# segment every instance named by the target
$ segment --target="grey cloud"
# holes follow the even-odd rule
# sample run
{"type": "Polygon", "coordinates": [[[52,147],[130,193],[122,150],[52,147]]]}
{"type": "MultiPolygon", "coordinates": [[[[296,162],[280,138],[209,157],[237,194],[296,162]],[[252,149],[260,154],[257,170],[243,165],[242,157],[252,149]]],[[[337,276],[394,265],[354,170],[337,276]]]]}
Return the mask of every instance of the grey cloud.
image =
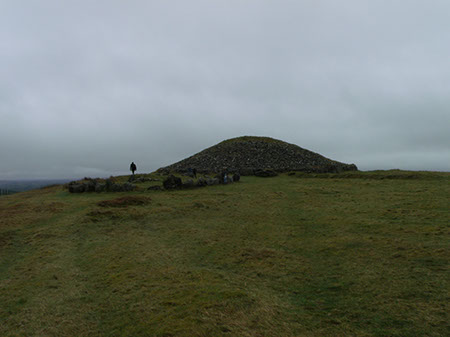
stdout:
{"type": "Polygon", "coordinates": [[[439,170],[450,170],[449,102],[450,72],[448,65],[450,4],[446,1],[330,1],[232,1],[222,2],[200,1],[42,1],[0,2],[0,178],[71,177],[94,175],[127,174],[129,162],[136,161],[140,171],[149,171],[183,158],[227,138],[243,135],[265,135],[294,143],[337,160],[356,163],[362,169],[393,168],[439,170]]]}

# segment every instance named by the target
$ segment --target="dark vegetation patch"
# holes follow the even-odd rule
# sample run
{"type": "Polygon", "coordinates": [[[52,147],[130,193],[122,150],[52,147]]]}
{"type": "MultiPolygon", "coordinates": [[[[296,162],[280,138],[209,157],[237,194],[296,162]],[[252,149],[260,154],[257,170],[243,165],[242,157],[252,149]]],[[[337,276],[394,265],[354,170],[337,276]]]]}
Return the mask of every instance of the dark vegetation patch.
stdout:
{"type": "Polygon", "coordinates": [[[87,213],[86,215],[88,222],[92,222],[96,223],[106,221],[111,221],[120,222],[134,220],[144,219],[149,212],[140,210],[135,208],[115,207],[111,208],[107,208],[101,208],[95,209],[87,213]]]}
{"type": "Polygon", "coordinates": [[[249,261],[253,260],[258,261],[276,257],[277,256],[277,252],[276,251],[272,249],[251,248],[247,248],[245,249],[244,249],[240,252],[238,261],[249,261]]]}
{"type": "Polygon", "coordinates": [[[67,206],[65,202],[40,200],[36,196],[39,190],[37,190],[20,193],[20,202],[0,204],[0,227],[5,226],[9,227],[30,222],[37,223],[42,220],[51,217],[60,212],[67,206]],[[27,200],[31,198],[30,202],[23,202],[27,200]]]}
{"type": "Polygon", "coordinates": [[[137,196],[126,196],[124,197],[116,198],[114,199],[101,201],[97,203],[98,206],[103,207],[120,207],[137,206],[141,206],[149,204],[151,202],[151,198],[147,197],[137,196]]]}
{"type": "Polygon", "coordinates": [[[62,202],[45,202],[41,204],[34,207],[33,210],[33,211],[38,212],[46,212],[55,213],[59,212],[63,210],[66,204],[62,202]]]}
{"type": "Polygon", "coordinates": [[[0,232],[0,249],[1,249],[7,246],[11,243],[13,239],[16,234],[16,231],[9,230],[9,231],[0,232]]]}
{"type": "Polygon", "coordinates": [[[88,219],[93,222],[98,222],[106,220],[110,220],[119,219],[120,215],[116,212],[109,210],[102,210],[97,209],[87,213],[87,215],[88,219]]]}

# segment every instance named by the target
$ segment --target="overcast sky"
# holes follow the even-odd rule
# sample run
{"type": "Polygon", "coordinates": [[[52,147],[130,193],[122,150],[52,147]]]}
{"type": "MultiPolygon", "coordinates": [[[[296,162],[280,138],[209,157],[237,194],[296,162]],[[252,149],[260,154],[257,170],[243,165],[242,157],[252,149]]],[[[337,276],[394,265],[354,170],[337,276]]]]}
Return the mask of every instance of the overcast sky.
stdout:
{"type": "Polygon", "coordinates": [[[149,172],[182,159],[228,138],[246,135],[268,136],[290,142],[335,160],[355,164],[362,170],[385,169],[433,170],[450,171],[450,1],[446,0],[304,0],[286,1],[242,0],[122,1],[0,0],[0,179],[101,177],[128,173],[130,161],[136,161],[138,172],[149,172]]]}

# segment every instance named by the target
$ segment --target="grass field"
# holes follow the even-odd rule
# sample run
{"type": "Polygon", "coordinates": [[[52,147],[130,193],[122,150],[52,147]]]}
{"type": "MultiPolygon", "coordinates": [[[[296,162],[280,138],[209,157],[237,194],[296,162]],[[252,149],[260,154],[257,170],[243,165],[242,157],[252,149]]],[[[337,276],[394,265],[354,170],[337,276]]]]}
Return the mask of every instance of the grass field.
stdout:
{"type": "Polygon", "coordinates": [[[60,186],[0,197],[0,336],[449,336],[450,270],[450,173],[381,171],[322,175],[284,175],[273,178],[243,177],[240,183],[177,191],[146,191],[147,184],[141,184],[140,190],[128,193],[70,194],[60,186]]]}

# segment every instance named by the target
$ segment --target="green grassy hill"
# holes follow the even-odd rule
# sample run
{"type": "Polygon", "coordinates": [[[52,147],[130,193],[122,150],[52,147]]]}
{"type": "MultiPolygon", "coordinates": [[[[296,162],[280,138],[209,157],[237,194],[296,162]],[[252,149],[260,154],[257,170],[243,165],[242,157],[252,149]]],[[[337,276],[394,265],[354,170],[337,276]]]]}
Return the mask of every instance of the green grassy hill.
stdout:
{"type": "Polygon", "coordinates": [[[240,183],[177,191],[147,191],[148,183],[141,184],[137,192],[70,194],[60,186],[26,192],[0,198],[0,336],[446,336],[450,335],[449,323],[450,283],[449,261],[450,253],[450,173],[439,173],[390,171],[386,172],[350,172],[346,174],[310,175],[301,174],[271,178],[243,177],[240,183]]]}

